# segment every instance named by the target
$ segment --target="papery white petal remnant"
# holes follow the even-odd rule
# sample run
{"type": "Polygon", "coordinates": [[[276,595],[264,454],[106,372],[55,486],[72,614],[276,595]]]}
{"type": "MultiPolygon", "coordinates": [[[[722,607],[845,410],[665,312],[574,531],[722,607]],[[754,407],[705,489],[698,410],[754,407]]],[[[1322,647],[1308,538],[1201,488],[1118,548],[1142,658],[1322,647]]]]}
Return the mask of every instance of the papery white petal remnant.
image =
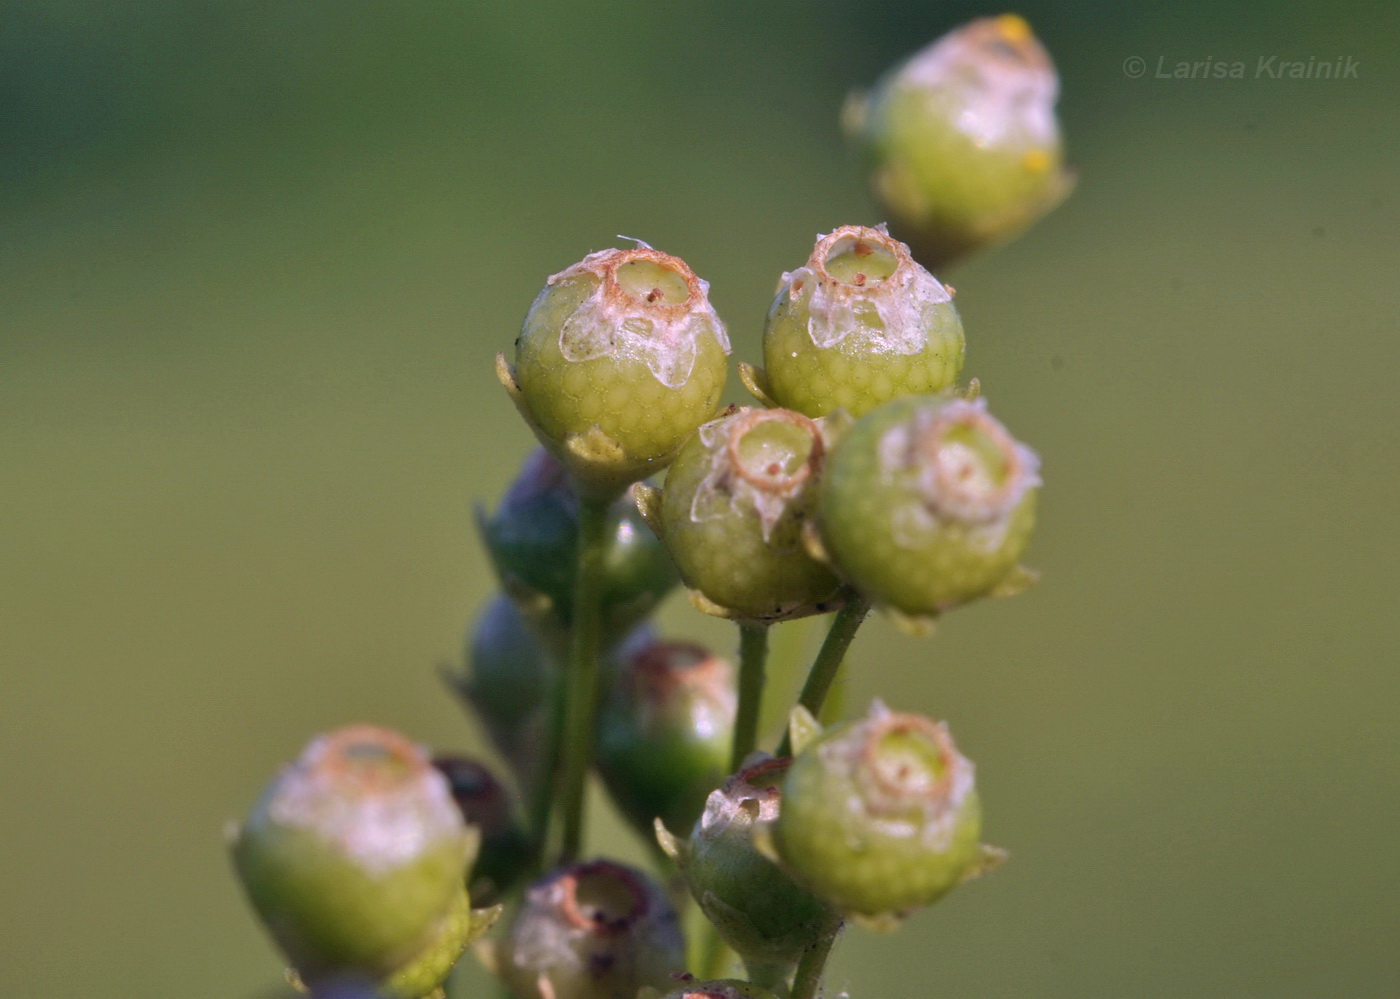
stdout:
{"type": "Polygon", "coordinates": [[[1034,451],[1011,436],[1004,426],[987,412],[985,399],[952,399],[937,408],[920,408],[912,419],[892,426],[880,440],[880,469],[885,482],[913,474],[922,503],[903,505],[895,514],[896,539],[914,546],[941,523],[956,522],[983,534],[989,548],[999,544],[1011,517],[1029,490],[1040,486],[1039,459],[1034,451]]]}
{"type": "Polygon", "coordinates": [[[548,279],[548,287],[582,279],[597,282],[589,295],[562,325],[559,344],[562,355],[573,363],[609,356],[642,361],[659,381],[671,389],[686,385],[693,368],[700,336],[711,335],[727,355],[732,350],[725,327],[708,299],[709,284],[697,276],[682,260],[641,244],[630,250],[610,249],[594,253],[548,279]],[[637,262],[649,263],[669,272],[685,284],[686,296],[677,302],[661,288],[638,297],[619,284],[618,269],[637,262]]]}
{"type": "Polygon", "coordinates": [[[882,835],[917,838],[929,849],[944,850],[951,844],[962,816],[964,804],[975,788],[975,766],[958,751],[945,725],[914,714],[892,711],[876,698],[867,716],[816,747],[827,767],[851,777],[853,790],[846,808],[866,816],[880,828],[882,835]],[[935,751],[939,759],[938,772],[905,765],[902,759],[894,767],[882,758],[882,739],[894,733],[906,733],[935,751]]]}
{"type": "Polygon", "coordinates": [[[1053,108],[1058,98],[1059,79],[1051,59],[1022,19],[1013,14],[975,20],[937,40],[913,56],[896,74],[894,86],[921,92],[931,101],[940,101],[951,91],[961,109],[956,120],[956,127],[980,146],[1026,140],[1045,147],[1058,145],[1060,135],[1053,108]]]}
{"type": "Polygon", "coordinates": [[[804,305],[808,311],[808,332],[814,344],[823,349],[833,347],[855,331],[862,330],[881,341],[893,353],[917,355],[926,348],[929,328],[934,320],[929,310],[952,299],[951,291],[914,260],[905,244],[891,237],[884,227],[843,226],[824,236],[820,236],[806,265],[782,276],[792,303],[804,305]],[[860,256],[877,253],[894,261],[893,271],[883,278],[858,275],[859,281],[843,280],[828,271],[828,261],[850,252],[860,256]]]}
{"type": "Polygon", "coordinates": [[[305,829],[338,846],[367,872],[382,873],[413,861],[438,840],[465,836],[465,827],[445,777],[431,766],[428,752],[393,731],[370,725],[355,725],[317,737],[275,783],[268,810],[274,823],[305,829]]]}
{"type": "Polygon", "coordinates": [[[696,522],[734,510],[752,509],[759,519],[763,540],[771,544],[773,528],[807,487],[821,467],[825,452],[825,443],[820,426],[810,418],[789,410],[744,408],[734,413],[702,425],[698,432],[710,454],[711,466],[691,503],[691,519],[696,522]],[[745,457],[741,448],[746,435],[774,422],[797,428],[807,446],[805,454],[774,452],[771,464],[755,463],[745,457]],[[784,458],[796,460],[796,467],[790,468],[784,458]],[[717,497],[728,497],[727,505],[717,502],[717,497]]]}

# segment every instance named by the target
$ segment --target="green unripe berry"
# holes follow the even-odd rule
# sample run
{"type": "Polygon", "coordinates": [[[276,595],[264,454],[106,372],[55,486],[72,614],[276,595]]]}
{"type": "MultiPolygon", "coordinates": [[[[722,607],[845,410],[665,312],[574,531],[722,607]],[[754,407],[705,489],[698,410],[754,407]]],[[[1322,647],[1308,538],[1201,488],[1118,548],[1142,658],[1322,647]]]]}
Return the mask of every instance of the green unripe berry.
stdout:
{"type": "Polygon", "coordinates": [[[1014,14],[975,20],[940,38],[882,79],[868,96],[852,96],[842,120],[849,138],[866,161],[873,190],[897,235],[911,244],[920,260],[935,270],[975,250],[1010,239],[1062,201],[1074,183],[1062,163],[1062,141],[1054,110],[1059,81],[1053,63],[1024,20],[1014,14]]]}
{"type": "Polygon", "coordinates": [[[661,889],[638,870],[601,859],[557,870],[531,887],[507,935],[497,948],[496,969],[516,999],[635,999],[640,988],[670,989],[673,975],[684,970],[684,944],[678,916],[661,889]]]}
{"type": "Polygon", "coordinates": [[[783,807],[781,786],[791,762],[789,758],[766,759],[740,770],[708,798],[705,809],[679,859],[694,898],[726,943],[752,966],[792,967],[806,950],[831,935],[840,924],[840,915],[756,848],[754,834],[757,825],[776,821],[783,807]]]}
{"type": "Polygon", "coordinates": [[[468,668],[465,674],[448,674],[446,680],[481,722],[497,751],[510,765],[518,785],[527,792],[537,787],[547,768],[543,750],[550,712],[548,703],[554,670],[553,663],[514,602],[498,594],[480,615],[469,636],[466,653],[468,668]]]}
{"type": "Polygon", "coordinates": [[[752,621],[777,621],[834,609],[840,583],[828,568],[812,558],[802,543],[802,530],[813,507],[828,448],[820,425],[792,411],[744,408],[703,426],[685,447],[667,475],[662,497],[660,531],[685,583],[724,615],[752,621]]]}
{"type": "Polygon", "coordinates": [[[796,758],[784,781],[783,806],[773,831],[774,843],[787,870],[841,912],[873,917],[901,914],[932,903],[979,868],[982,861],[981,817],[972,764],[959,754],[946,728],[918,715],[893,713],[877,701],[866,718],[834,728],[817,739],[796,758]]]}
{"type": "Polygon", "coordinates": [[[843,408],[856,417],[895,397],[938,392],[953,385],[961,371],[965,352],[963,327],[949,290],[913,259],[906,246],[881,229],[847,225],[819,238],[806,265],[785,275],[768,314],[763,343],[768,393],[778,404],[817,418],[843,408]]]}
{"type": "Polygon", "coordinates": [[[829,460],[820,502],[819,526],[827,554],[849,580],[874,602],[913,617],[930,616],[993,591],[1015,570],[1033,529],[1035,488],[1040,484],[1037,456],[988,413],[983,399],[912,397],[893,401],[862,418],[843,438],[829,460]]]}
{"type": "Polygon", "coordinates": [[[775,999],[774,994],[769,990],[748,982],[729,979],[712,981],[692,982],[666,994],[662,999],[775,999]]]}
{"type": "Polygon", "coordinates": [[[487,767],[478,761],[466,757],[438,755],[433,760],[433,765],[447,778],[452,796],[467,824],[480,833],[479,850],[469,876],[470,896],[480,905],[492,905],[525,874],[533,859],[530,841],[516,820],[509,796],[487,767]]]}
{"type": "MultiPolygon", "coordinates": [[[[495,512],[479,516],[480,532],[501,580],[511,594],[528,601],[540,597],[547,603],[531,612],[548,613],[562,630],[570,627],[577,565],[579,498],[563,465],[542,448],[530,454],[495,512]]],[[[600,602],[605,631],[605,644],[610,644],[649,614],[679,580],[665,547],[645,526],[632,499],[626,495],[613,503],[603,563],[604,578],[600,602]]]]}
{"type": "Polygon", "coordinates": [[[711,791],[718,787],[727,772],[736,705],[732,664],[693,643],[654,640],[624,651],[599,716],[595,764],[612,798],[622,812],[644,836],[651,837],[657,817],[669,828],[683,829],[695,824],[711,791]]]}
{"type": "Polygon", "coordinates": [[[318,738],[270,784],[233,842],[233,862],[250,901],[281,950],[308,986],[358,975],[379,982],[415,960],[439,940],[443,923],[465,904],[464,886],[475,843],[452,800],[445,778],[430,766],[426,753],[395,732],[367,725],[347,727],[318,738]]]}
{"type": "Polygon", "coordinates": [[[642,245],[632,250],[604,250],[551,277],[527,314],[516,348],[516,368],[503,379],[540,440],[569,468],[582,490],[610,496],[663,468],[697,427],[715,414],[724,385],[730,347],[726,331],[707,298],[708,286],[680,259],[642,245]]]}

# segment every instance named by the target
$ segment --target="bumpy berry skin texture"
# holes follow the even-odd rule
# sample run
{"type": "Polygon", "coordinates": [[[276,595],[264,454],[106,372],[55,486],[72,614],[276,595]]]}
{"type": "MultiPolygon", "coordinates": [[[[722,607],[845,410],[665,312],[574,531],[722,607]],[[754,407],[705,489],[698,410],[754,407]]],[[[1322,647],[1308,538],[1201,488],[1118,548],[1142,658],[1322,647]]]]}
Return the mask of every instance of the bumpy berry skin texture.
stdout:
{"type": "Polygon", "coordinates": [[[631,250],[604,250],[553,276],[529,310],[517,341],[515,377],[517,402],[541,440],[571,471],[582,489],[609,496],[663,468],[693,431],[716,412],[727,375],[728,336],[707,298],[708,287],[682,260],[644,246],[631,250]]]}
{"type": "Polygon", "coordinates": [[[804,951],[833,933],[840,923],[840,915],[755,848],[753,836],[756,824],[776,821],[783,806],[781,785],[791,761],[788,757],[755,762],[730,778],[722,788],[712,793],[682,855],[682,866],[694,898],[728,945],[751,964],[792,967],[804,951]]]}
{"type": "Polygon", "coordinates": [[[516,999],[635,999],[640,988],[670,989],[673,975],[684,969],[684,943],[677,915],[661,888],[636,869],[607,861],[594,861],[557,870],[533,885],[497,952],[498,971],[516,999]]]}
{"type": "Polygon", "coordinates": [[[754,621],[778,621],[835,609],[840,582],[828,568],[812,558],[802,543],[801,531],[814,506],[827,448],[822,428],[812,420],[790,411],[744,408],[703,426],[682,451],[666,477],[661,506],[662,536],[687,586],[731,617],[754,621]]]}
{"type": "Polygon", "coordinates": [[[354,975],[381,981],[443,943],[443,924],[468,903],[463,890],[475,843],[453,802],[445,779],[430,766],[426,753],[396,733],[371,726],[352,726],[314,739],[295,763],[271,783],[233,842],[233,861],[251,903],[288,959],[307,985],[354,975]]]}
{"type": "Polygon", "coordinates": [[[867,718],[831,730],[805,749],[794,762],[784,782],[783,807],[774,828],[774,842],[787,869],[821,897],[845,913],[874,917],[899,915],[934,902],[976,870],[981,862],[981,811],[974,785],[973,766],[958,753],[945,728],[917,715],[892,713],[877,702],[867,718]]]}
{"type": "Polygon", "coordinates": [[[934,393],[950,387],[960,375],[965,355],[964,331],[950,291],[912,258],[907,247],[879,228],[847,226],[819,238],[806,265],[785,275],[767,317],[763,346],[768,391],[777,403],[815,418],[842,409],[857,417],[890,399],[905,395],[934,393]]]}
{"type": "Polygon", "coordinates": [[[829,461],[817,517],[826,551],[843,574],[872,601],[912,617],[931,616],[993,591],[1015,568],[1033,529],[1035,487],[1039,485],[1038,458],[986,412],[985,401],[943,397],[912,397],[893,401],[862,418],[844,437],[829,461]]]}
{"type": "Polygon", "coordinates": [[[943,36],[883,78],[868,96],[852,96],[843,119],[849,139],[866,160],[873,191],[889,217],[894,233],[911,244],[924,265],[936,269],[981,248],[1010,239],[1062,201],[1074,184],[1062,161],[1062,141],[1054,110],[1059,80],[1051,60],[1026,23],[1014,14],[976,20],[943,36]]]}
{"type": "MultiPolygon", "coordinates": [[[[479,516],[480,532],[505,587],[523,597],[542,596],[560,627],[567,628],[572,620],[572,604],[577,566],[579,500],[564,466],[542,448],[529,455],[498,508],[492,514],[479,516]]],[[[667,550],[643,522],[632,499],[626,495],[613,504],[604,561],[605,578],[600,601],[605,630],[605,644],[610,644],[649,614],[679,580],[667,550]]]]}
{"type": "Polygon", "coordinates": [[[691,643],[655,640],[625,652],[610,679],[608,696],[599,715],[596,766],[614,802],[643,836],[651,837],[657,817],[670,829],[688,829],[699,817],[709,793],[721,783],[727,771],[736,704],[732,664],[691,643]]]}

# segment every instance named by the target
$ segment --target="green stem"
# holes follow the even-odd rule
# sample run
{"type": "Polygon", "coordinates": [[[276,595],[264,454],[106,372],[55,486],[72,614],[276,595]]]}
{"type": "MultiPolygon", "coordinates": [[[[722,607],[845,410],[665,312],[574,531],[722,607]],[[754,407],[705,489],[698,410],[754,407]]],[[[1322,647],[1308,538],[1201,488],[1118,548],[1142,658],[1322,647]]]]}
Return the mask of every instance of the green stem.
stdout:
{"type": "Polygon", "coordinates": [[[550,692],[550,722],[544,735],[545,747],[542,768],[530,810],[530,831],[532,847],[531,880],[542,864],[549,848],[550,818],[558,786],[558,761],[562,739],[562,730],[565,719],[565,684],[557,667],[562,658],[555,660],[550,692]]]}
{"type": "Polygon", "coordinates": [[[734,959],[733,954],[721,938],[716,928],[702,914],[697,939],[696,952],[697,960],[692,966],[699,968],[702,980],[716,980],[728,977],[731,965],[734,959]]]}
{"type": "Polygon", "coordinates": [[[599,661],[601,650],[600,602],[610,505],[608,500],[584,494],[580,499],[577,572],[572,611],[572,644],[565,682],[566,696],[563,738],[560,761],[563,767],[560,790],[563,819],[563,833],[559,863],[569,863],[577,857],[581,848],[586,784],[591,761],[599,692],[599,661]]]}
{"type": "Polygon", "coordinates": [[[802,954],[795,973],[790,999],[813,999],[819,986],[826,962],[836,938],[834,933],[819,941],[802,954]]]}
{"type": "Polygon", "coordinates": [[[768,990],[781,999],[788,996],[788,977],[792,971],[792,964],[781,961],[770,962],[746,960],[744,962],[746,972],[751,983],[768,990]]]}
{"type": "MultiPolygon", "coordinates": [[[[852,589],[846,603],[835,617],[808,675],[798,701],[815,718],[820,716],[821,709],[851,642],[870,609],[870,602],[852,589]]],[[[777,756],[791,755],[791,734],[785,732],[777,756]]]]}
{"type": "Polygon", "coordinates": [[[756,747],[768,651],[769,625],[765,623],[741,622],[739,626],[740,634],[740,668],[737,711],[733,733],[730,772],[736,772],[744,760],[756,747]]]}

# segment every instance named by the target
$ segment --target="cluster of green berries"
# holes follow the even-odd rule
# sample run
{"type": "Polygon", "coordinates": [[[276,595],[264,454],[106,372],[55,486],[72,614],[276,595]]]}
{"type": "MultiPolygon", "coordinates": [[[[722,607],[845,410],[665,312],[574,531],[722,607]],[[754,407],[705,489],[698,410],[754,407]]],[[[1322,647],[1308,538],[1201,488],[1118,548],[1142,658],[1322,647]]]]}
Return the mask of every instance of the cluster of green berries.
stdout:
{"type": "Polygon", "coordinates": [[[303,987],[314,996],[439,998],[449,970],[470,944],[517,999],[755,999],[811,994],[803,970],[849,920],[886,928],[995,864],[1001,853],[983,844],[974,770],[941,723],[874,703],[865,716],[820,730],[805,692],[779,756],[753,751],[762,675],[751,638],[777,623],[833,612],[860,620],[872,605],[916,627],[968,601],[1015,592],[1030,576],[1019,564],[1033,528],[1039,459],[989,413],[975,382],[959,389],[967,345],[953,290],[927,270],[1010,235],[1064,196],[1052,66],[1019,17],[979,20],[941,39],[848,108],[848,123],[868,155],[875,189],[896,228],[846,225],[818,238],[804,264],[783,274],[762,331],[763,368],[739,367],[759,406],[722,406],[731,343],[703,282],[684,261],[645,245],[593,253],[548,279],[496,374],[539,441],[495,511],[478,510],[478,529],[501,586],[468,635],[465,668],[444,678],[482,728],[505,771],[468,757],[430,754],[392,731],[359,725],[319,737],[273,782],[232,841],[235,865],[249,898],[303,987]],[[569,824],[581,821],[583,776],[595,772],[621,815],[655,847],[660,879],[607,859],[580,861],[569,824]],[[694,642],[659,637],[647,620],[678,581],[701,610],[737,621],[746,637],[741,668],[694,642]],[[719,978],[725,968],[686,949],[686,904],[743,963],[749,981],[719,978]],[[479,940],[506,907],[512,912],[495,941],[479,940]]]}

